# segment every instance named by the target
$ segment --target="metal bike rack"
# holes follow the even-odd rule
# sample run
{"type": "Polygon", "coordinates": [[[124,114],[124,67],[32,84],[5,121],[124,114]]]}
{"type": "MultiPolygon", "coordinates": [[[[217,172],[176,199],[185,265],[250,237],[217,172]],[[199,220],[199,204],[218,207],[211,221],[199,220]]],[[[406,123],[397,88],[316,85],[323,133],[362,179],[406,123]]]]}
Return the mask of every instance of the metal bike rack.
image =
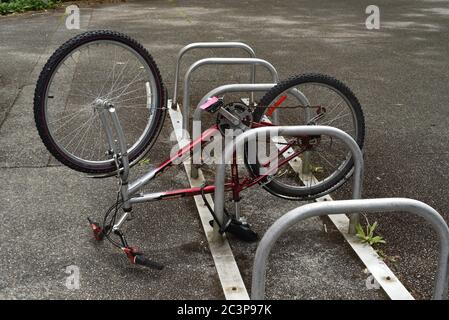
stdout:
{"type": "Polygon", "coordinates": [[[336,214],[347,213],[354,213],[360,211],[372,213],[376,212],[391,213],[397,211],[405,211],[420,216],[429,222],[439,235],[440,255],[439,255],[437,275],[435,281],[433,294],[433,298],[438,300],[447,299],[449,271],[448,267],[449,251],[449,229],[445,221],[436,210],[424,203],[416,200],[405,198],[382,198],[378,199],[346,200],[314,203],[301,206],[288,212],[280,218],[269,228],[260,242],[256,252],[253,268],[251,299],[260,300],[264,299],[265,291],[266,269],[269,254],[273,246],[279,237],[289,228],[300,221],[313,217],[336,214]]]}
{"type": "Polygon", "coordinates": [[[182,111],[183,115],[183,130],[189,132],[190,99],[190,82],[191,74],[197,69],[202,66],[207,65],[238,65],[242,64],[255,66],[260,65],[266,68],[271,74],[273,82],[275,83],[279,81],[278,73],[272,64],[265,60],[254,58],[205,58],[197,61],[191,65],[185,75],[184,80],[184,87],[182,111]]]}
{"type": "MultiPolygon", "coordinates": [[[[175,75],[174,86],[174,90],[172,102],[172,106],[176,108],[177,104],[178,86],[181,60],[185,53],[189,51],[194,49],[198,49],[225,48],[233,48],[242,49],[248,53],[252,58],[256,58],[254,50],[248,45],[244,43],[240,42],[199,42],[195,43],[192,43],[182,48],[179,52],[177,57],[175,75]]],[[[255,83],[255,66],[253,64],[251,74],[251,83],[255,83]]],[[[252,94],[250,102],[254,102],[254,98],[252,94]]]]}
{"type": "MultiPolygon", "coordinates": [[[[363,155],[358,145],[350,135],[339,129],[327,126],[274,126],[272,127],[264,127],[251,129],[243,133],[236,137],[235,141],[225,146],[224,154],[220,162],[217,166],[215,180],[215,186],[214,209],[218,222],[222,224],[224,220],[224,199],[225,167],[232,157],[234,150],[241,146],[245,141],[254,136],[274,132],[280,135],[300,136],[305,135],[329,135],[341,140],[348,146],[351,151],[354,163],[353,191],[352,194],[353,199],[361,199],[364,166],[363,161],[363,155]]],[[[350,215],[349,233],[355,234],[355,226],[359,221],[359,214],[354,213],[350,215]]]]}
{"type": "Polygon", "coordinates": [[[199,136],[198,128],[201,132],[201,117],[204,110],[200,108],[208,99],[214,96],[222,95],[226,93],[237,92],[261,92],[270,90],[277,83],[265,83],[263,84],[233,84],[223,85],[212,90],[205,95],[198,104],[194,112],[193,119],[194,129],[196,129],[192,131],[192,138],[194,139],[199,136]]]}
{"type": "MultiPolygon", "coordinates": [[[[224,85],[216,88],[211,91],[204,96],[199,103],[196,108],[193,116],[192,135],[192,140],[197,139],[201,134],[202,127],[201,126],[201,117],[204,110],[199,107],[205,103],[208,98],[226,93],[233,92],[250,92],[267,91],[273,87],[277,83],[268,83],[266,84],[234,84],[224,85]]],[[[193,178],[198,178],[198,165],[192,164],[195,157],[192,157],[191,176],[193,178]]],[[[199,151],[198,148],[194,148],[193,153],[194,155],[199,151]]]]}
{"type": "MultiPolygon", "coordinates": [[[[228,86],[222,86],[211,91],[200,102],[204,102],[208,97],[229,92],[247,91],[251,93],[250,100],[250,104],[254,104],[254,91],[267,91],[273,87],[279,80],[278,73],[272,64],[264,60],[255,58],[254,50],[246,44],[239,42],[201,42],[190,44],[181,49],[178,55],[176,64],[173,99],[171,104],[172,108],[177,108],[178,82],[179,82],[180,64],[181,59],[187,51],[197,48],[241,48],[250,54],[252,58],[208,58],[197,61],[189,67],[184,77],[184,87],[182,111],[183,115],[182,125],[183,129],[183,137],[186,138],[189,131],[190,103],[190,80],[192,72],[203,65],[211,65],[246,64],[252,65],[251,84],[240,86],[236,84],[228,86]],[[263,66],[268,69],[272,76],[273,82],[270,86],[256,86],[255,81],[255,68],[258,64],[263,66]]],[[[306,97],[300,91],[295,88],[290,91],[303,105],[308,105],[309,103],[306,97]]],[[[303,171],[305,172],[309,169],[307,165],[309,157],[308,152],[304,153],[303,171]]],[[[192,164],[191,177],[196,178],[198,175],[198,166],[192,164]]],[[[273,123],[278,125],[278,115],[276,111],[273,114],[273,123]]],[[[305,118],[310,120],[310,110],[305,107],[305,118]]],[[[198,120],[201,117],[199,116],[193,118],[198,120]]],[[[192,137],[197,136],[192,131],[192,137]]]]}

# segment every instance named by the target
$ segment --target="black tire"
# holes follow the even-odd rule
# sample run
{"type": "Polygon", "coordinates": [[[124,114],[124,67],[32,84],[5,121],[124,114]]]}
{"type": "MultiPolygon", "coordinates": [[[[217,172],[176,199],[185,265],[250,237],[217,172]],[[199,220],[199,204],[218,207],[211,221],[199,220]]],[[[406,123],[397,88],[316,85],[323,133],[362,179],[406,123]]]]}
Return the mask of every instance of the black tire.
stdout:
{"type": "Polygon", "coordinates": [[[166,91],[158,68],[152,57],[144,47],[135,40],[126,35],[117,32],[106,30],[100,30],[85,32],[69,40],[57,49],[48,60],[40,74],[36,86],[34,98],[34,113],[37,129],[44,144],[50,153],[59,161],[63,164],[77,171],[96,175],[105,174],[110,174],[116,171],[116,167],[113,161],[109,163],[100,163],[86,164],[70,157],[60,148],[51,135],[47,124],[45,112],[45,98],[47,90],[53,74],[65,57],[82,45],[101,40],[105,40],[122,43],[136,51],[144,60],[150,69],[154,77],[157,88],[157,99],[156,103],[157,107],[154,115],[156,118],[154,123],[145,135],[138,146],[129,153],[129,160],[131,164],[150,149],[156,140],[161,130],[166,114],[166,91]]]}
{"type": "MultiPolygon", "coordinates": [[[[279,83],[267,92],[263,97],[253,113],[253,121],[260,122],[267,109],[280,94],[293,87],[307,83],[318,83],[333,87],[346,97],[355,116],[357,124],[357,131],[355,139],[361,149],[363,148],[365,133],[365,125],[364,116],[359,101],[348,87],[340,81],[330,76],[319,74],[304,74],[292,77],[279,83]]],[[[337,175],[328,181],[318,184],[307,189],[299,189],[289,188],[282,184],[279,184],[275,179],[269,182],[265,181],[261,181],[262,187],[274,195],[283,198],[293,200],[311,200],[322,196],[334,190],[346,182],[352,174],[353,162],[352,157],[337,175]]],[[[246,166],[253,176],[257,176],[259,171],[259,164],[246,164],[246,166]]]]}

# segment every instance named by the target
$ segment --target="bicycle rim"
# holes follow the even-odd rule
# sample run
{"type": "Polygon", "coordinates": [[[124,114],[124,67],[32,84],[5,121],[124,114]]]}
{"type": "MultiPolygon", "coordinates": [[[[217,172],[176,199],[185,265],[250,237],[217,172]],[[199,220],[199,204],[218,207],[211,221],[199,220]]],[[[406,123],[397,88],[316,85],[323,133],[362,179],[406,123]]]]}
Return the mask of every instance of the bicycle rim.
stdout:
{"type": "Polygon", "coordinates": [[[149,66],[141,55],[128,45],[118,41],[110,40],[95,40],[76,47],[61,60],[56,67],[49,81],[45,94],[45,116],[48,129],[54,142],[66,156],[84,165],[94,165],[109,164],[113,162],[104,129],[99,116],[99,111],[95,106],[95,102],[99,99],[109,102],[115,107],[124,131],[129,154],[133,153],[145,140],[156,120],[154,116],[158,94],[156,80],[149,66]]]}

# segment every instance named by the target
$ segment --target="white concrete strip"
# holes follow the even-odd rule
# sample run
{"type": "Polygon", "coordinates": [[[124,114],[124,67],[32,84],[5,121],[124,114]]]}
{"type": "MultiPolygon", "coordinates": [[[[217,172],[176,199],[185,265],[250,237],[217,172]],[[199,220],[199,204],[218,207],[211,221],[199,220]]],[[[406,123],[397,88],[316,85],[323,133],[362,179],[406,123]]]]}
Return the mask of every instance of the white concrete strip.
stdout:
{"type": "MultiPolygon", "coordinates": [[[[392,300],[414,300],[413,296],[410,293],[394,274],[389,267],[385,264],[377,253],[370,245],[361,243],[361,242],[356,236],[350,235],[347,232],[349,225],[349,218],[344,214],[337,215],[330,215],[329,217],[361,260],[365,265],[369,271],[385,292],[392,300]]],[[[320,199],[316,201],[324,201],[320,199]]]]}
{"type": "MultiPolygon", "coordinates": [[[[341,233],[345,239],[373,276],[388,296],[393,300],[414,300],[413,296],[410,293],[394,274],[377,253],[370,245],[361,243],[361,241],[355,236],[348,234],[347,232],[349,228],[349,218],[344,214],[338,215],[329,215],[330,219],[341,233]]],[[[319,182],[312,174],[302,174],[302,160],[298,157],[289,161],[289,163],[293,170],[297,172],[301,180],[305,182],[306,185],[313,185],[319,182]]],[[[320,198],[316,199],[317,202],[322,201],[333,201],[333,198],[329,194],[320,198]]],[[[272,142],[279,143],[287,143],[283,137],[275,137],[272,142]]],[[[289,149],[283,154],[286,156],[292,155],[293,150],[289,149]]],[[[286,145],[281,144],[275,144],[280,149],[286,145]]],[[[264,118],[265,121],[269,120],[264,118]]]]}
{"type": "MultiPolygon", "coordinates": [[[[225,296],[226,300],[249,300],[249,296],[243,281],[232,251],[227,239],[223,241],[218,241],[214,238],[213,229],[208,222],[213,218],[204,203],[201,196],[195,196],[194,198],[200,217],[201,221],[210,249],[225,296]]],[[[176,111],[169,107],[169,114],[176,136],[180,149],[190,141],[182,139],[182,116],[179,105],[176,111]]],[[[191,187],[200,187],[205,180],[201,169],[198,170],[198,179],[192,179],[190,174],[191,166],[189,157],[184,161],[184,165],[191,187]]],[[[210,194],[205,196],[213,209],[213,200],[210,194]]],[[[167,105],[171,106],[171,100],[169,100],[167,105]]]]}

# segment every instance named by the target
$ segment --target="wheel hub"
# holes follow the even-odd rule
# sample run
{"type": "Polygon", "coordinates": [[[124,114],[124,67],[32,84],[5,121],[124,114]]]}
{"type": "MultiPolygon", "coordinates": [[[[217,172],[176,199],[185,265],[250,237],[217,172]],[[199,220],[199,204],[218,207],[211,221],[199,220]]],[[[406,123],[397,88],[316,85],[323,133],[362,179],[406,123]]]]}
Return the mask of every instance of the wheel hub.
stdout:
{"type": "Polygon", "coordinates": [[[93,102],[94,108],[105,109],[111,107],[112,105],[107,99],[97,98],[96,100],[95,98],[94,104],[93,102]]]}

